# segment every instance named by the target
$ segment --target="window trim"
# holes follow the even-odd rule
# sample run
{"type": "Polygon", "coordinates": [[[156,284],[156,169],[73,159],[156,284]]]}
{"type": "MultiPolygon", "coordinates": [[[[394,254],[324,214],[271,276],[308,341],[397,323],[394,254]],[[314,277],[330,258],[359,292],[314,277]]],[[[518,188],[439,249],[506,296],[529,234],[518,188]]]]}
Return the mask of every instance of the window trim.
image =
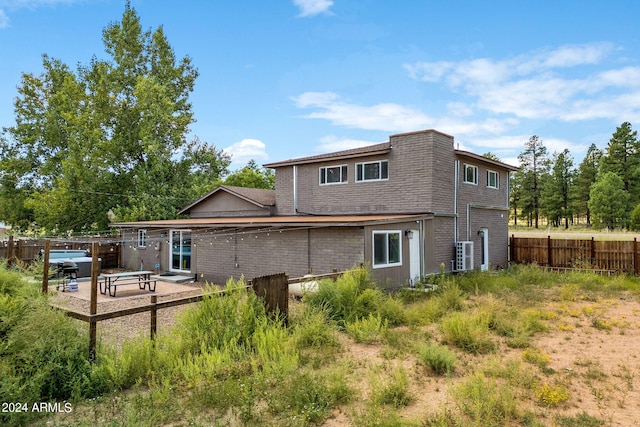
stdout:
{"type": "Polygon", "coordinates": [[[500,177],[499,172],[492,170],[487,170],[487,187],[490,188],[495,189],[499,189],[499,187],[500,177]],[[491,174],[495,174],[495,186],[491,185],[490,182],[490,178],[489,178],[491,174]]]}
{"type": "Polygon", "coordinates": [[[344,184],[348,183],[348,164],[342,164],[341,165],[337,165],[323,166],[319,167],[319,174],[318,178],[319,185],[323,186],[328,185],[333,185],[344,184]],[[340,172],[340,182],[327,182],[327,169],[331,169],[333,168],[339,168],[340,172]],[[323,176],[325,182],[323,182],[323,176]]]}
{"type": "Polygon", "coordinates": [[[385,159],[386,160],[381,160],[365,162],[355,163],[355,182],[368,182],[385,181],[389,181],[389,160],[385,159]],[[366,179],[364,176],[364,169],[365,165],[370,165],[373,164],[378,164],[380,178],[370,179],[366,179]],[[385,178],[382,177],[382,164],[386,162],[387,168],[387,173],[385,178]],[[359,166],[362,166],[362,177],[359,176],[359,166]]]}
{"type": "Polygon", "coordinates": [[[394,267],[402,266],[403,254],[402,245],[403,247],[403,234],[401,230],[372,230],[372,242],[371,244],[372,253],[371,255],[372,265],[373,269],[394,267]],[[381,263],[376,264],[375,257],[375,235],[383,235],[387,236],[385,240],[386,244],[386,263],[383,264],[381,263]],[[389,262],[389,236],[393,234],[398,234],[398,241],[399,245],[398,250],[399,251],[398,256],[399,262],[389,262]]]}
{"type": "Polygon", "coordinates": [[[478,166],[469,164],[464,164],[463,171],[464,173],[463,178],[463,182],[467,184],[478,185],[478,178],[479,170],[478,166]],[[467,178],[467,170],[469,169],[473,169],[475,170],[474,177],[474,181],[468,181],[467,178]]]}
{"type": "Polygon", "coordinates": [[[137,238],[137,247],[140,248],[146,248],[147,246],[147,229],[138,229],[137,238]]]}

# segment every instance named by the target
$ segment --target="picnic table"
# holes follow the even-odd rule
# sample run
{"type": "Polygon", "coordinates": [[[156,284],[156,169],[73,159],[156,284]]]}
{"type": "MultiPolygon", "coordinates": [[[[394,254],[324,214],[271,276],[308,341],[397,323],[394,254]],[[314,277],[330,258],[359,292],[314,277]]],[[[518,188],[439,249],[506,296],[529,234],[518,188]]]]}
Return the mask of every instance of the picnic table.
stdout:
{"type": "Polygon", "coordinates": [[[119,286],[133,285],[137,284],[141,290],[144,290],[147,286],[150,292],[155,292],[156,284],[156,279],[151,279],[152,271],[126,271],[128,272],[123,272],[103,274],[98,277],[101,294],[106,294],[108,290],[110,296],[115,297],[117,288],[119,286]]]}

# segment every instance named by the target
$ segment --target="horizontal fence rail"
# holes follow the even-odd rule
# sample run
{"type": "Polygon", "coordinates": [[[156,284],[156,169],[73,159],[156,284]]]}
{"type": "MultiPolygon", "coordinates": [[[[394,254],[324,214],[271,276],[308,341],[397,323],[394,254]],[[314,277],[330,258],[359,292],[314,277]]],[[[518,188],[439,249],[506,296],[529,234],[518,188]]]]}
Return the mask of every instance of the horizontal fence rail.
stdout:
{"type": "Polygon", "coordinates": [[[624,241],[615,241],[588,239],[573,239],[553,238],[549,236],[542,238],[516,237],[512,235],[509,240],[510,262],[515,263],[535,263],[542,266],[558,269],[588,269],[635,274],[640,274],[640,254],[637,239],[624,241]]]}
{"type": "MultiPolygon", "coordinates": [[[[222,296],[229,291],[222,289],[218,291],[204,294],[160,302],[157,302],[157,295],[151,295],[149,304],[108,312],[97,313],[97,263],[94,261],[92,270],[90,310],[89,314],[76,312],[59,306],[53,307],[64,312],[69,317],[89,323],[89,358],[94,360],[97,342],[96,335],[96,327],[98,322],[150,311],[150,336],[153,340],[157,333],[157,310],[177,306],[199,302],[208,297],[217,296],[222,296]]],[[[345,272],[335,271],[331,273],[290,279],[285,273],[281,273],[262,277],[258,277],[248,281],[244,289],[251,289],[260,297],[264,299],[267,311],[284,315],[285,319],[288,313],[289,284],[325,279],[336,279],[345,272]]],[[[48,259],[49,247],[48,241],[45,247],[45,259],[48,259]]],[[[47,292],[47,280],[43,278],[43,292],[47,292]]],[[[92,252],[97,253],[97,243],[93,243],[92,252]]]]}

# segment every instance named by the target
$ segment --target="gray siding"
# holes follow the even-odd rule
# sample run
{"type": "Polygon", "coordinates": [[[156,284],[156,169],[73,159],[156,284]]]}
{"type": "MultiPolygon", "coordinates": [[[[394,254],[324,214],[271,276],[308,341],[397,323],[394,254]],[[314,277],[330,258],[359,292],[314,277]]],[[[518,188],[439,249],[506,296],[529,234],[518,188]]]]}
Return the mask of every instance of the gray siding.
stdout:
{"type": "MultiPolygon", "coordinates": [[[[297,196],[299,213],[326,214],[363,214],[433,212],[453,212],[453,200],[454,174],[453,165],[455,157],[452,137],[436,132],[417,132],[417,133],[397,135],[390,138],[393,147],[389,154],[383,155],[358,157],[357,159],[333,160],[315,163],[297,165],[297,196]],[[379,161],[389,160],[389,179],[380,181],[356,182],[356,163],[379,161]],[[319,181],[319,168],[346,165],[348,169],[347,182],[339,184],[321,185],[319,181]]],[[[292,165],[276,168],[277,214],[294,214],[293,204],[294,194],[292,165]]]]}
{"type": "Polygon", "coordinates": [[[269,208],[262,208],[253,203],[249,202],[229,193],[223,192],[219,192],[213,197],[193,207],[190,211],[190,218],[203,218],[229,216],[267,216],[271,213],[269,208]]]}
{"type": "Polygon", "coordinates": [[[264,275],[285,272],[291,277],[303,276],[310,271],[316,274],[328,273],[336,269],[340,271],[348,269],[363,262],[362,230],[358,227],[273,231],[268,233],[247,231],[214,239],[206,237],[197,246],[196,274],[204,280],[221,284],[231,277],[238,278],[243,275],[246,279],[264,275]]]}

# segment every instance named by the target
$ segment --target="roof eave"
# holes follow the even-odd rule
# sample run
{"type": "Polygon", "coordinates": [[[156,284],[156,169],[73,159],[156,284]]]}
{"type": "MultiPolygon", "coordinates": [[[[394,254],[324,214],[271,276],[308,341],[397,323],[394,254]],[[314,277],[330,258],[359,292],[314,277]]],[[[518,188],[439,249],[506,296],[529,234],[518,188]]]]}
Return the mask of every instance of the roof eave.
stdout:
{"type": "Polygon", "coordinates": [[[393,149],[389,148],[371,151],[364,153],[357,153],[342,155],[321,157],[305,159],[293,159],[279,162],[264,164],[263,167],[276,169],[274,168],[298,165],[309,164],[326,162],[373,156],[377,155],[388,154],[393,149]]]}

